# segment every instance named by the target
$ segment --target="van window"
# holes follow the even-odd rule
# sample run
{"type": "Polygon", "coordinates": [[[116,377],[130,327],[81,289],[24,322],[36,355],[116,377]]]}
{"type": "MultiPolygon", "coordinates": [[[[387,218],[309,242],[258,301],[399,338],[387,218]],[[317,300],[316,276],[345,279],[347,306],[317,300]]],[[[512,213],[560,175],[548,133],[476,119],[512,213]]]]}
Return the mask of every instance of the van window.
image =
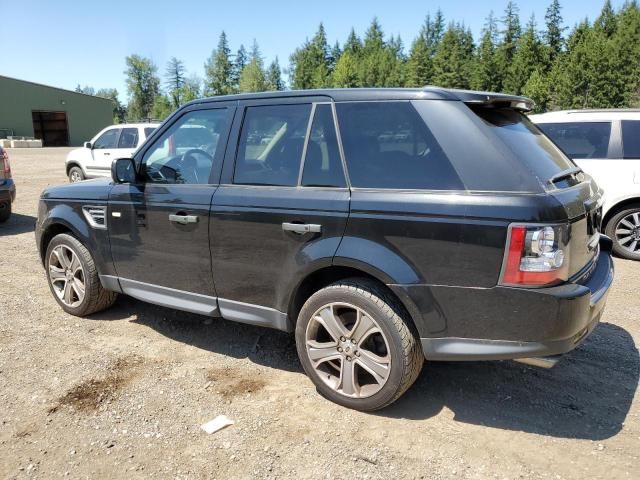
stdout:
{"type": "Polygon", "coordinates": [[[297,186],[303,149],[311,108],[311,104],[292,104],[290,105],[258,106],[247,107],[239,142],[234,175],[234,184],[288,186],[297,186]]]}
{"type": "Polygon", "coordinates": [[[319,104],[316,108],[309,139],[307,145],[302,181],[302,186],[341,187],[346,187],[342,163],[340,157],[338,145],[331,106],[327,104],[319,104]]]}
{"type": "Polygon", "coordinates": [[[622,122],[623,159],[640,159],[640,121],[624,120],[622,122]]]}
{"type": "Polygon", "coordinates": [[[349,175],[353,187],[407,189],[462,189],[463,185],[440,146],[425,123],[410,102],[366,102],[340,103],[336,104],[339,126],[349,175]]]}
{"type": "Polygon", "coordinates": [[[542,123],[538,125],[544,133],[550,137],[569,157],[576,159],[597,158],[601,159],[607,157],[608,148],[611,130],[611,122],[568,122],[566,123],[542,123]]]}

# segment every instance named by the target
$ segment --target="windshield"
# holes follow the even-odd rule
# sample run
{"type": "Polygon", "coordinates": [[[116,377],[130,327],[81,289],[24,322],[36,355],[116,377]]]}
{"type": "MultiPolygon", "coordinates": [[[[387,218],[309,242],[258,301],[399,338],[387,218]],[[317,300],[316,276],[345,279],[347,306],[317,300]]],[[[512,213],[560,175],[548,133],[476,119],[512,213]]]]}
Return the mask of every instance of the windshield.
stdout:
{"type": "Polygon", "coordinates": [[[473,110],[484,122],[504,143],[540,180],[545,181],[561,172],[574,168],[576,165],[523,114],[512,109],[474,108],[473,110]]]}

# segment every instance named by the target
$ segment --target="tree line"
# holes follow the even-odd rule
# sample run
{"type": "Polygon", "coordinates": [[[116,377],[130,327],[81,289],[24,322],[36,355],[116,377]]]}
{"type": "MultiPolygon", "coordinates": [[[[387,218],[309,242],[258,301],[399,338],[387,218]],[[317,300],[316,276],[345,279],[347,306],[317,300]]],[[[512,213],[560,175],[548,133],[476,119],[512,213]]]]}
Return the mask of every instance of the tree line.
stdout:
{"type": "Polygon", "coordinates": [[[585,18],[570,30],[563,24],[560,0],[552,0],[547,9],[541,27],[532,15],[523,26],[517,3],[509,1],[501,17],[490,11],[480,37],[476,40],[468,27],[458,22],[447,22],[441,10],[427,16],[420,30],[406,50],[400,36],[386,36],[380,22],[375,17],[361,38],[353,28],[343,44],[336,42],[330,46],[324,24],[320,24],[313,37],[294,50],[284,71],[288,76],[288,86],[282,79],[283,71],[277,58],[267,66],[255,39],[249,51],[242,45],[233,55],[225,32],[221,33],[217,46],[204,64],[204,79],[193,74],[188,76],[183,62],[174,57],[168,62],[162,79],[158,73],[158,68],[150,59],[135,55],[126,56],[126,80],[129,102],[125,107],[118,101],[118,92],[107,88],[94,93],[89,86],[78,90],[115,100],[114,118],[120,121],[147,118],[162,119],[181,104],[199,97],[268,90],[360,87],[418,87],[433,85],[444,87],[503,92],[531,97],[536,103],[536,111],[576,108],[604,108],[640,106],[640,9],[636,0],[628,1],[617,10],[606,0],[599,15],[593,22],[585,18]]]}

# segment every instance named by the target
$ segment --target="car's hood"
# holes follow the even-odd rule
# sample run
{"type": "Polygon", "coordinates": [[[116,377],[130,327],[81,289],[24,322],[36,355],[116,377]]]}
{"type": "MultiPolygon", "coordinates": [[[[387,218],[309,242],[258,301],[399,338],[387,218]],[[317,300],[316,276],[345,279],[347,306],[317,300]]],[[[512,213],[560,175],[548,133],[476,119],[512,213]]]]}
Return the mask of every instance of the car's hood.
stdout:
{"type": "Polygon", "coordinates": [[[102,178],[98,179],[90,180],[63,185],[48,187],[42,194],[42,198],[47,199],[63,199],[86,200],[98,200],[107,201],[112,184],[112,180],[108,178],[102,178]]]}

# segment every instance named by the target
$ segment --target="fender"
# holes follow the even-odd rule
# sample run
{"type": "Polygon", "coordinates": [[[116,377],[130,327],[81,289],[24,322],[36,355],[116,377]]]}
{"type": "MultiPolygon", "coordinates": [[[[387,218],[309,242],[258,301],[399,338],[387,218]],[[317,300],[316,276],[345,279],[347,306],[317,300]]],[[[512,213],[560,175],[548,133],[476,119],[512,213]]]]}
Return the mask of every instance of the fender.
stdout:
{"type": "Polygon", "coordinates": [[[37,245],[43,259],[46,252],[46,246],[42,244],[43,240],[49,240],[48,232],[55,230],[57,226],[61,226],[68,230],[92,253],[99,275],[115,275],[114,268],[109,246],[108,230],[96,229],[89,226],[82,211],[83,205],[103,204],[103,202],[77,201],[64,200],[64,203],[49,200],[47,211],[40,224],[36,226],[36,233],[37,245]]]}

